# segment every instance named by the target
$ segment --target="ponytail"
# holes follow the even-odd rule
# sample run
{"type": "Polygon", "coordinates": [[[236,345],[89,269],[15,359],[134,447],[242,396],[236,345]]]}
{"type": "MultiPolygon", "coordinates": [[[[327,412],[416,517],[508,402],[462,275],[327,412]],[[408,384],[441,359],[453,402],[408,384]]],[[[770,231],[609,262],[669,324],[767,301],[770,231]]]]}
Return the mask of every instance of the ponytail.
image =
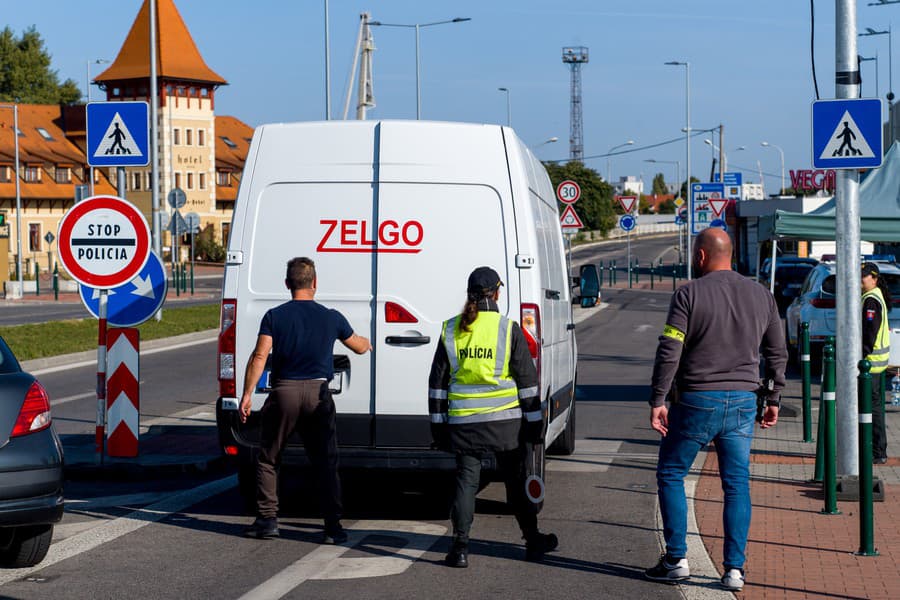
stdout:
{"type": "Polygon", "coordinates": [[[470,326],[477,318],[479,310],[477,305],[478,303],[478,298],[472,295],[468,295],[467,299],[462,311],[459,322],[459,330],[465,332],[470,332],[470,326]]]}
{"type": "Polygon", "coordinates": [[[882,276],[879,276],[876,281],[877,286],[881,291],[884,301],[887,312],[890,312],[892,308],[892,298],[891,293],[889,287],[887,283],[882,276]]]}

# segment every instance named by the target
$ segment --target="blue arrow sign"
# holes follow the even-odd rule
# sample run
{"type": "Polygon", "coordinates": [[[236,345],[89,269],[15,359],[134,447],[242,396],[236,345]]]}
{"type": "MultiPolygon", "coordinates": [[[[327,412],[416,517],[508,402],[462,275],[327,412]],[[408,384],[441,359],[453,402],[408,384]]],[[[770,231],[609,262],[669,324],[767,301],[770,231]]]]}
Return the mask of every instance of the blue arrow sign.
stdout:
{"type": "Polygon", "coordinates": [[[89,166],[146,166],[149,162],[149,107],[147,102],[98,102],[87,104],[86,111],[87,146],[87,158],[89,166]]]}
{"type": "Polygon", "coordinates": [[[621,229],[627,232],[633,230],[636,226],[637,220],[631,215],[627,214],[621,216],[619,220],[619,225],[621,229]]]}
{"type": "MultiPolygon", "coordinates": [[[[167,292],[167,280],[162,260],[152,251],[142,271],[133,280],[118,287],[108,290],[107,323],[112,326],[123,327],[131,327],[141,324],[153,316],[159,309],[165,300],[167,292]]],[[[99,290],[80,284],[80,294],[83,304],[94,317],[99,317],[99,290]]]]}
{"type": "Polygon", "coordinates": [[[866,167],[878,167],[882,164],[883,150],[882,127],[882,104],[880,99],[868,98],[862,99],[822,100],[814,102],[812,107],[813,163],[816,169],[848,169],[866,167]]]}
{"type": "Polygon", "coordinates": [[[709,223],[709,227],[717,227],[727,231],[727,224],[725,220],[716,218],[709,223]]]}

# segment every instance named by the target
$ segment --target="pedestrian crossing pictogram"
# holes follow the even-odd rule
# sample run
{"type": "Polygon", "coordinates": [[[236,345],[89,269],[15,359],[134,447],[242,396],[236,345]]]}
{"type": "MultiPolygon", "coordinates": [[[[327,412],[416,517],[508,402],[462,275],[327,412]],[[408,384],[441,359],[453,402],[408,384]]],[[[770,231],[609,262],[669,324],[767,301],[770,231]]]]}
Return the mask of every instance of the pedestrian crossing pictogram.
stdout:
{"type": "Polygon", "coordinates": [[[143,156],[141,151],[123,120],[118,112],[116,112],[105,133],[93,156],[98,157],[113,155],[126,155],[143,156]]]}
{"type": "Polygon", "coordinates": [[[845,111],[837,124],[829,141],[818,158],[848,157],[871,158],[875,155],[849,111],[845,111]]]}

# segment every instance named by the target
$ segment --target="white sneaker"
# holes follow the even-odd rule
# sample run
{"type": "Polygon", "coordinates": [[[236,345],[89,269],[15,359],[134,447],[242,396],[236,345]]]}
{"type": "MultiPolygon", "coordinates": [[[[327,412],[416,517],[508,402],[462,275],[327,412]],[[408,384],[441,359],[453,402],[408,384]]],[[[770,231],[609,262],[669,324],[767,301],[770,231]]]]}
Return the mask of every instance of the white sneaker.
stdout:
{"type": "Polygon", "coordinates": [[[731,591],[741,591],[744,585],[745,580],[743,571],[739,569],[733,568],[727,571],[721,578],[721,584],[724,589],[731,591]]]}
{"type": "Polygon", "coordinates": [[[690,577],[690,573],[687,558],[682,558],[673,564],[668,562],[664,554],[655,566],[649,569],[644,572],[646,578],[654,581],[667,582],[675,582],[685,580],[690,577]]]}

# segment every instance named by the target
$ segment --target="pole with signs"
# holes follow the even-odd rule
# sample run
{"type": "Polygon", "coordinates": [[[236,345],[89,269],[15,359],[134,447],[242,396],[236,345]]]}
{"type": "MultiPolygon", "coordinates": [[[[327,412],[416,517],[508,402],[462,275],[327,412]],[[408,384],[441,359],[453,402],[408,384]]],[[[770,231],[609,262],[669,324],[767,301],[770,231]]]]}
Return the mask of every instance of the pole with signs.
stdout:
{"type": "Polygon", "coordinates": [[[583,227],[583,223],[575,211],[573,205],[580,198],[581,192],[580,186],[577,182],[570,180],[564,180],[557,185],[556,192],[558,200],[567,206],[560,217],[560,222],[562,230],[566,238],[566,253],[567,277],[571,277],[571,243],[572,237],[583,227]]]}
{"type": "Polygon", "coordinates": [[[626,231],[627,249],[627,265],[629,276],[629,287],[631,287],[631,272],[632,268],[630,236],[632,231],[636,225],[636,220],[633,215],[633,211],[637,205],[637,196],[616,196],[617,201],[619,202],[625,213],[619,222],[620,228],[626,231]]]}

